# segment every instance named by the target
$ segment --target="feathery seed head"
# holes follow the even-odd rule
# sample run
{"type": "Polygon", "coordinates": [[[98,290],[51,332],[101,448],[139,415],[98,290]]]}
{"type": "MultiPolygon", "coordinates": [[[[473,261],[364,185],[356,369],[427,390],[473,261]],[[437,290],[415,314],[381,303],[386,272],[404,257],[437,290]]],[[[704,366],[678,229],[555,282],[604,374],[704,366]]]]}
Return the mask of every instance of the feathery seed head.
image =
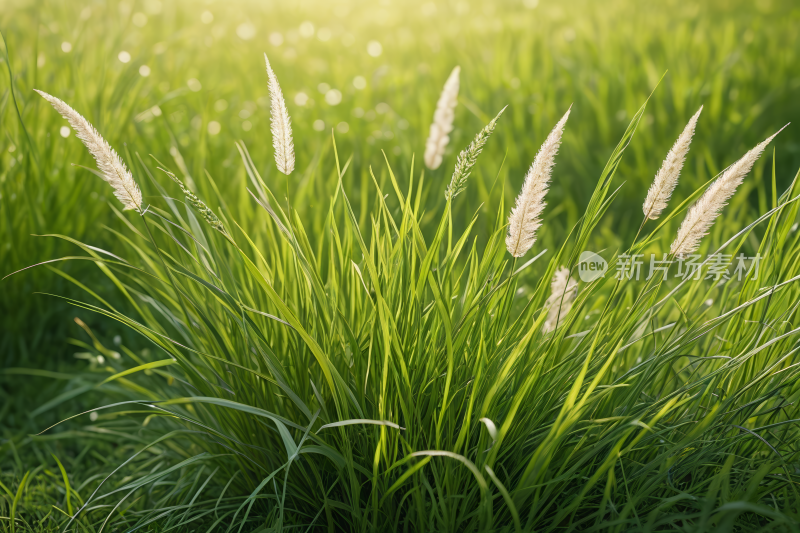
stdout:
{"type": "Polygon", "coordinates": [[[452,199],[465,189],[470,172],[482,150],[495,128],[497,121],[507,107],[506,105],[476,136],[474,140],[459,154],[451,180],[445,191],[445,197],[448,201],[452,199]]]}
{"type": "Polygon", "coordinates": [[[270,111],[271,131],[277,169],[288,176],[294,170],[295,158],[292,135],[291,122],[282,92],[276,76],[265,53],[265,59],[268,76],[268,88],[271,102],[270,111]]]}
{"type": "Polygon", "coordinates": [[[509,232],[506,239],[507,250],[513,257],[521,257],[530,250],[536,239],[536,231],[541,225],[541,214],[546,204],[544,199],[548,189],[555,157],[558,152],[565,125],[571,110],[571,106],[552,130],[541,147],[525,177],[523,186],[509,217],[509,232]]]}
{"type": "Polygon", "coordinates": [[[104,180],[114,188],[114,194],[123,205],[123,210],[134,210],[142,214],[142,194],[132,175],[120,157],[85,118],[63,101],[42,91],[33,89],[50,103],[68,122],[95,160],[104,180]]]}
{"type": "Polygon", "coordinates": [[[460,67],[456,66],[451,73],[444,86],[437,104],[426,145],[424,156],[425,165],[432,170],[437,168],[441,165],[446,147],[450,141],[449,134],[452,130],[460,83],[459,77],[460,67]]]}
{"type": "Polygon", "coordinates": [[[578,283],[570,274],[570,270],[562,266],[555,271],[551,284],[551,294],[545,304],[548,309],[548,315],[543,326],[543,332],[553,331],[569,312],[577,295],[577,289],[578,283]]]}
{"type": "Polygon", "coordinates": [[[723,173],[705,192],[690,209],[679,229],[677,236],[671,246],[670,253],[679,256],[684,256],[695,252],[699,247],[701,241],[713,224],[715,220],[760,156],[768,144],[785,128],[788,124],[746,153],[742,158],[727,168],[723,173]]]}
{"type": "Polygon", "coordinates": [[[665,208],[676,186],[690,146],[698,118],[703,109],[703,105],[690,120],[668,153],[649,190],[643,206],[643,213],[650,219],[656,220],[665,208]]]}

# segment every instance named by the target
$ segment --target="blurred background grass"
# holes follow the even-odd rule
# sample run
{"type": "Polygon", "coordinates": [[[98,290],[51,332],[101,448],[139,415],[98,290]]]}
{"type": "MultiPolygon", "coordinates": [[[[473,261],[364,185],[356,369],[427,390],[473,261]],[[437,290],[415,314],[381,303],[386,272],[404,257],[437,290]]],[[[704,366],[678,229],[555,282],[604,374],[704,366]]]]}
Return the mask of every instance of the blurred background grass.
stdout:
{"type": "MultiPolygon", "coordinates": [[[[770,133],[800,116],[799,6],[790,0],[663,2],[522,0],[490,2],[446,1],[228,1],[224,2],[0,0],[0,27],[5,37],[0,105],[0,272],[4,275],[38,262],[76,253],[76,249],[60,240],[32,235],[60,233],[113,252],[119,224],[109,187],[76,164],[94,168],[92,160],[61,118],[31,90],[36,87],[64,99],[86,116],[131,165],[146,194],[156,191],[136,157],[151,154],[182,173],[203,198],[219,197],[246,229],[262,223],[246,191],[246,176],[233,141],[244,140],[260,172],[275,191],[285,191],[308,228],[320,228],[325,211],[316,202],[334,189],[330,130],[335,132],[340,153],[354,157],[346,188],[363,218],[371,193],[370,165],[380,182],[386,178],[382,150],[405,185],[414,154],[417,172],[438,93],[453,66],[461,65],[461,89],[455,127],[444,165],[424,178],[428,212],[438,208],[457,153],[502,106],[510,104],[454,211],[465,221],[478,206],[493,214],[502,196],[509,205],[546,133],[570,105],[574,106],[557,162],[540,247],[554,249],[575,224],[611,151],[638,107],[653,92],[647,111],[617,174],[617,185],[627,182],[592,244],[595,248],[614,247],[631,238],[641,219],[641,202],[654,173],[687,120],[702,103],[705,107],[676,197],[682,199],[770,133]],[[266,51],[281,82],[293,121],[299,172],[287,179],[273,168],[263,55],[266,51]]],[[[73,296],[78,289],[48,269],[38,268],[0,282],[1,456],[21,465],[20,450],[42,455],[39,445],[24,435],[98,400],[79,395],[82,385],[70,372],[90,364],[75,357],[71,338],[91,342],[72,317],[80,316],[104,343],[137,346],[137,339],[119,326],[36,292],[73,296]],[[34,410],[65,393],[49,410],[34,410]],[[36,375],[18,368],[46,370],[52,374],[36,375]]],[[[771,191],[764,157],[737,196],[715,235],[731,234],[768,207],[771,191]]],[[[800,164],[797,127],[791,126],[776,140],[778,187],[781,192],[800,164]]],[[[79,261],[53,265],[76,279],[98,279],[94,264],[79,261]]],[[[68,455],[83,451],[79,439],[68,455]]],[[[493,225],[492,216],[478,224],[493,225]]]]}

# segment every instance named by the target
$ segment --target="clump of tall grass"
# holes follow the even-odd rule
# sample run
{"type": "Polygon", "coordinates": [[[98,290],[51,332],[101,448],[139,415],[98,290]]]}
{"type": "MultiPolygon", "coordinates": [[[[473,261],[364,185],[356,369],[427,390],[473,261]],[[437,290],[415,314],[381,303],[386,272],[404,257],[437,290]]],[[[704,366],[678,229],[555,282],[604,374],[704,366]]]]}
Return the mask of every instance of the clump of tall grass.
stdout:
{"type": "MultiPolygon", "coordinates": [[[[490,239],[478,248],[471,223],[458,238],[444,244],[451,199],[462,190],[484,144],[496,126],[499,113],[459,156],[438,224],[430,234],[421,209],[421,178],[398,176],[387,162],[391,199],[377,182],[369,226],[361,226],[342,182],[350,162],[341,163],[334,139],[336,185],[322,223],[310,231],[295,211],[284,210],[240,143],[239,147],[254,203],[261,207],[263,231],[246,233],[233,210],[225,209],[226,233],[219,232],[204,202],[170,175],[190,201],[184,210],[164,192],[130,227],[112,261],[79,244],[130,303],[131,313],[116,310],[90,290],[93,301],[73,303],[118,320],[150,340],[156,351],[133,368],[111,367],[105,382],[116,382],[132,398],[94,409],[118,435],[123,427],[141,446],[125,465],[134,471],[123,478],[110,474],[71,519],[87,528],[113,522],[130,529],[147,527],[249,530],[296,527],[351,531],[521,531],[567,529],[659,530],[674,527],[721,530],[797,523],[799,452],[794,445],[800,413],[800,370],[792,362],[798,348],[799,238],[793,230],[798,211],[796,179],[770,210],[719,247],[760,255],[763,269],[742,279],[616,282],[612,273],[582,286],[570,274],[593,229],[615,198],[609,184],[645,110],[643,105],[610,157],[578,229],[562,248],[517,267],[505,253],[518,257],[530,248],[567,114],[561,119],[534,160],[507,229],[505,208],[495,212],[490,239]],[[145,237],[135,226],[146,222],[159,230],[145,237]],[[210,224],[200,225],[195,210],[210,224]]],[[[725,184],[740,181],[764,148],[763,143],[719,178],[725,184]]],[[[664,242],[664,224],[630,251],[664,242]]]]}

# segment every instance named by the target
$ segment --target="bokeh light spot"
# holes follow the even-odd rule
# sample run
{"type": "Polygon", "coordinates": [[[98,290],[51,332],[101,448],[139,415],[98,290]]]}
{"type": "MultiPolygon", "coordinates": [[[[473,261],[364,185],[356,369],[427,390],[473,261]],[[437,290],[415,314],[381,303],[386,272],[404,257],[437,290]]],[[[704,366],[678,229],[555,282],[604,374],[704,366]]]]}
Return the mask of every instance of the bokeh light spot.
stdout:
{"type": "Polygon", "coordinates": [[[248,22],[240,24],[241,25],[237,26],[236,33],[239,38],[243,40],[248,40],[253,39],[256,35],[257,31],[254,25],[248,22]]]}
{"type": "Polygon", "coordinates": [[[342,100],[342,94],[339,90],[335,89],[330,89],[332,90],[327,91],[325,95],[325,101],[330,105],[334,106],[339,104],[342,100]]]}
{"type": "Polygon", "coordinates": [[[299,92],[295,95],[294,100],[295,104],[299,106],[305,106],[309,99],[308,95],[307,95],[303,92],[299,92]]]}
{"type": "Polygon", "coordinates": [[[375,40],[373,40],[368,42],[367,48],[367,52],[370,56],[375,57],[379,57],[382,53],[383,49],[381,43],[375,40]]]}
{"type": "Polygon", "coordinates": [[[313,36],[315,29],[313,23],[309,21],[304,21],[299,28],[299,32],[301,36],[305,38],[309,38],[313,36]]]}
{"type": "Polygon", "coordinates": [[[187,85],[190,90],[194,92],[198,92],[202,89],[202,85],[200,81],[195,78],[192,78],[187,81],[187,85]]]}

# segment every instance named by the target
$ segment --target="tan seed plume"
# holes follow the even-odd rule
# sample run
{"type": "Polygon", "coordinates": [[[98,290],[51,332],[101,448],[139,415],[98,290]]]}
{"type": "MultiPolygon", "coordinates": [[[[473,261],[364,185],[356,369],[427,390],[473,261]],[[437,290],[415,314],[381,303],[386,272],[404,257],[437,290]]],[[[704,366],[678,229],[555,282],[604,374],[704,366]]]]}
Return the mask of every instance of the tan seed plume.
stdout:
{"type": "Polygon", "coordinates": [[[657,219],[665,208],[678,182],[679,177],[694,134],[697,121],[703,109],[703,105],[691,118],[678,138],[668,153],[649,190],[643,206],[643,211],[646,217],[653,220],[657,219]]]}
{"type": "Polygon", "coordinates": [[[131,173],[119,156],[88,121],[70,106],[61,100],[42,91],[33,89],[49,102],[69,123],[75,132],[77,137],[81,140],[95,160],[104,180],[113,187],[115,196],[123,205],[125,210],[133,210],[142,213],[142,194],[131,173]]]}
{"type": "Polygon", "coordinates": [[[543,331],[548,332],[554,330],[559,323],[563,323],[564,319],[570,311],[577,294],[577,281],[569,275],[569,269],[561,266],[555,272],[551,282],[551,294],[544,306],[549,309],[547,317],[543,326],[543,331]]]}
{"type": "Polygon", "coordinates": [[[703,237],[707,234],[715,220],[769,143],[789,124],[749,151],[739,160],[725,170],[721,177],[716,180],[690,209],[679,230],[675,240],[672,244],[670,254],[681,256],[691,254],[697,250],[703,237]]]}
{"type": "Polygon", "coordinates": [[[550,133],[541,147],[525,177],[523,186],[509,217],[509,232],[506,239],[507,250],[513,257],[521,257],[530,250],[536,239],[536,231],[541,225],[541,214],[546,204],[544,199],[548,189],[555,157],[558,152],[565,125],[571,110],[571,106],[550,133]]]}
{"type": "Polygon", "coordinates": [[[265,59],[268,76],[268,87],[271,103],[270,113],[271,129],[276,165],[279,171],[287,175],[291,174],[295,165],[295,156],[292,135],[291,122],[282,92],[276,76],[265,53],[265,59]]]}
{"type": "Polygon", "coordinates": [[[436,169],[442,164],[444,152],[450,140],[449,134],[452,130],[460,83],[460,67],[456,66],[446,81],[437,104],[426,145],[424,156],[424,162],[429,169],[436,169]]]}

